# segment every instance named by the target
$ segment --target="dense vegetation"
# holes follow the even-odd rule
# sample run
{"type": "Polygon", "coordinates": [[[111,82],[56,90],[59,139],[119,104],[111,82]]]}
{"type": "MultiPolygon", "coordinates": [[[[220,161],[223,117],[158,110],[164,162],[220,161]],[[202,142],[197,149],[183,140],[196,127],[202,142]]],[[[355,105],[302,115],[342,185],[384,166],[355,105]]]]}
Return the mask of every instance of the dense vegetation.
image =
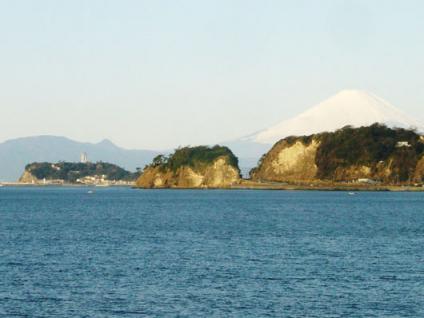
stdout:
{"type": "Polygon", "coordinates": [[[288,145],[292,145],[299,141],[303,143],[304,144],[310,144],[312,141],[317,135],[311,135],[309,136],[290,136],[283,139],[288,145]]]}
{"type": "Polygon", "coordinates": [[[406,181],[411,173],[411,169],[415,168],[417,161],[424,152],[424,144],[419,141],[420,137],[414,130],[399,129],[392,129],[380,124],[375,124],[368,127],[353,128],[348,126],[333,133],[325,133],[318,135],[321,142],[317,152],[316,161],[318,168],[317,177],[321,179],[331,179],[335,170],[339,167],[345,167],[353,165],[363,165],[372,166],[382,161],[393,160],[392,166],[400,181],[406,181]],[[397,147],[398,142],[406,142],[411,146],[407,147],[397,147]]]}
{"type": "Polygon", "coordinates": [[[375,124],[365,127],[355,128],[347,126],[334,132],[327,132],[308,136],[290,137],[281,140],[266,154],[259,161],[258,166],[252,169],[250,173],[251,177],[263,178],[277,181],[280,176],[271,174],[275,173],[273,169],[269,169],[280,150],[299,142],[308,145],[314,140],[320,142],[314,159],[317,170],[314,178],[323,180],[342,181],[349,181],[358,179],[362,175],[385,183],[397,183],[419,181],[421,172],[417,172],[418,162],[424,157],[424,143],[417,131],[398,128],[390,128],[381,124],[375,124]]]}
{"type": "Polygon", "coordinates": [[[26,166],[25,169],[38,179],[57,180],[63,180],[66,182],[74,183],[77,179],[89,176],[100,176],[105,175],[107,180],[121,180],[130,181],[134,180],[138,177],[139,173],[132,173],[116,165],[102,162],[92,163],[83,163],[61,162],[53,164],[46,162],[40,163],[32,163],[26,166]]]}
{"type": "Polygon", "coordinates": [[[217,145],[212,147],[203,146],[191,147],[184,147],[176,149],[172,155],[168,156],[160,155],[154,158],[151,166],[155,167],[159,167],[163,170],[171,169],[174,173],[179,168],[183,166],[188,166],[196,170],[200,170],[207,166],[220,157],[226,157],[229,164],[237,168],[238,168],[238,158],[233,154],[229,148],[217,145]]]}

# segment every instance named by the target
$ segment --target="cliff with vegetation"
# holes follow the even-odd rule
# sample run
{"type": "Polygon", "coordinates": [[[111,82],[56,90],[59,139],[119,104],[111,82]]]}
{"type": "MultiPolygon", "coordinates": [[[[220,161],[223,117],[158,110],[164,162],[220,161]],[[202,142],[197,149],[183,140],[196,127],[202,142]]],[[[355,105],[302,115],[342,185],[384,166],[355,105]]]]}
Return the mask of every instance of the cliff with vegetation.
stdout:
{"type": "Polygon", "coordinates": [[[18,182],[27,183],[66,183],[94,183],[102,183],[122,181],[128,182],[135,181],[139,175],[138,173],[132,173],[116,165],[102,162],[92,163],[91,162],[85,163],[62,162],[56,163],[41,162],[41,163],[36,162],[27,165],[24,172],[18,182]]]}
{"type": "Polygon", "coordinates": [[[216,146],[212,147],[201,146],[197,147],[186,147],[177,149],[173,154],[167,157],[162,155],[156,157],[150,165],[146,166],[142,174],[136,182],[137,186],[143,188],[225,188],[240,183],[240,171],[238,165],[238,160],[234,155],[227,147],[216,146]]]}
{"type": "Polygon", "coordinates": [[[412,130],[400,129],[392,129],[383,125],[375,124],[369,127],[353,128],[349,126],[332,133],[324,133],[300,137],[289,137],[277,142],[269,152],[262,157],[257,167],[250,172],[251,179],[255,181],[298,182],[306,182],[322,180],[336,182],[356,182],[361,181],[378,182],[388,184],[398,184],[415,182],[420,183],[424,181],[424,138],[412,130]]]}

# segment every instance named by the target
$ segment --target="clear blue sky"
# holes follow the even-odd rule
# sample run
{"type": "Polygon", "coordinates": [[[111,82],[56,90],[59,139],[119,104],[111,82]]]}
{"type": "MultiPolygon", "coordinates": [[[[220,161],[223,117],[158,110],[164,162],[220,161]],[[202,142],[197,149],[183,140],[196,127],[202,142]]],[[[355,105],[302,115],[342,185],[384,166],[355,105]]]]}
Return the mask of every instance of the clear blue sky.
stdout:
{"type": "Polygon", "coordinates": [[[204,144],[233,139],[253,132],[296,114],[344,88],[364,89],[379,95],[411,115],[423,118],[424,92],[424,1],[357,0],[353,1],[331,0],[286,1],[280,0],[148,0],[104,0],[0,0],[0,141],[16,137],[43,134],[63,135],[82,141],[97,141],[106,137],[123,147],[161,149],[190,144],[204,144]]]}

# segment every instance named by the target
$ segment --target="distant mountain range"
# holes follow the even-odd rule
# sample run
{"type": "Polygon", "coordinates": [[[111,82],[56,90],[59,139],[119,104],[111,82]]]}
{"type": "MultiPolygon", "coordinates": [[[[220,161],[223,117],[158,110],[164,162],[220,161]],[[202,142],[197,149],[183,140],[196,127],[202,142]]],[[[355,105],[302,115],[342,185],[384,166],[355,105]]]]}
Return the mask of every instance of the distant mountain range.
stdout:
{"type": "Polygon", "coordinates": [[[95,162],[100,161],[113,163],[131,171],[135,171],[137,167],[143,168],[147,164],[159,153],[158,151],[142,150],[129,150],[118,147],[109,140],[104,140],[98,143],[88,143],[78,142],[64,137],[52,136],[37,136],[10,140],[0,143],[0,181],[17,181],[27,164],[33,162],[53,162],[64,161],[79,162],[81,153],[87,153],[89,161],[95,162]]]}
{"type": "MultiPolygon", "coordinates": [[[[315,134],[326,131],[331,132],[349,125],[354,127],[369,126],[375,123],[384,124],[389,127],[414,128],[420,133],[424,133],[424,125],[404,113],[383,99],[373,94],[359,90],[344,90],[293,118],[285,120],[271,127],[239,139],[221,143],[230,148],[239,159],[239,165],[243,175],[247,175],[248,171],[256,165],[260,157],[266,153],[278,141],[289,136],[299,136],[315,134]]],[[[142,168],[147,164],[158,154],[164,152],[145,150],[128,150],[118,147],[108,140],[104,140],[98,144],[77,142],[64,137],[48,136],[39,136],[10,140],[0,144],[0,181],[16,181],[20,176],[26,164],[37,161],[55,162],[60,161],[79,161],[81,152],[86,152],[90,161],[101,161],[113,163],[131,171],[135,171],[136,167],[142,168]]]]}
{"type": "Polygon", "coordinates": [[[357,128],[363,126],[369,126],[375,123],[384,124],[391,128],[414,128],[420,133],[424,133],[424,125],[381,98],[371,93],[360,90],[342,90],[342,91],[292,118],[281,121],[273,126],[239,139],[222,143],[232,149],[235,154],[240,158],[240,168],[245,171],[247,166],[251,167],[255,166],[259,158],[273,146],[277,141],[290,136],[301,136],[314,134],[322,132],[333,132],[348,125],[357,128]]]}

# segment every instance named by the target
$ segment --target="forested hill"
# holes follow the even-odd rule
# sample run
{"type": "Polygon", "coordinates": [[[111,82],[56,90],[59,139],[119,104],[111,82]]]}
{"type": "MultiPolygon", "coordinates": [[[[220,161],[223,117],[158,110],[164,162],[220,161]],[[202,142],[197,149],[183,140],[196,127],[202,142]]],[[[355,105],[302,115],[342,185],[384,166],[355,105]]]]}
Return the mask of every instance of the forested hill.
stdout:
{"type": "Polygon", "coordinates": [[[39,163],[35,162],[27,165],[25,168],[25,174],[29,175],[39,180],[62,180],[67,183],[76,183],[78,179],[81,179],[89,176],[103,178],[106,180],[123,181],[133,181],[138,177],[138,173],[132,173],[114,164],[102,162],[92,163],[91,162],[85,163],[61,162],[55,163],[43,162],[39,163]]]}
{"type": "Polygon", "coordinates": [[[58,161],[72,162],[79,161],[81,153],[86,152],[89,160],[93,162],[101,161],[114,163],[127,170],[135,171],[137,167],[142,167],[150,162],[160,152],[147,150],[131,150],[122,148],[107,140],[97,143],[88,143],[75,141],[64,137],[54,136],[35,136],[10,140],[0,143],[0,181],[16,181],[22,173],[23,166],[31,162],[60,162],[58,161]]]}
{"type": "Polygon", "coordinates": [[[375,124],[370,126],[355,128],[348,126],[336,131],[300,137],[291,137],[285,138],[276,143],[273,147],[260,161],[258,167],[251,171],[251,177],[255,180],[288,181],[314,180],[353,181],[366,178],[385,183],[422,182],[424,178],[424,138],[414,130],[397,128],[393,129],[380,124],[375,124]]]}

